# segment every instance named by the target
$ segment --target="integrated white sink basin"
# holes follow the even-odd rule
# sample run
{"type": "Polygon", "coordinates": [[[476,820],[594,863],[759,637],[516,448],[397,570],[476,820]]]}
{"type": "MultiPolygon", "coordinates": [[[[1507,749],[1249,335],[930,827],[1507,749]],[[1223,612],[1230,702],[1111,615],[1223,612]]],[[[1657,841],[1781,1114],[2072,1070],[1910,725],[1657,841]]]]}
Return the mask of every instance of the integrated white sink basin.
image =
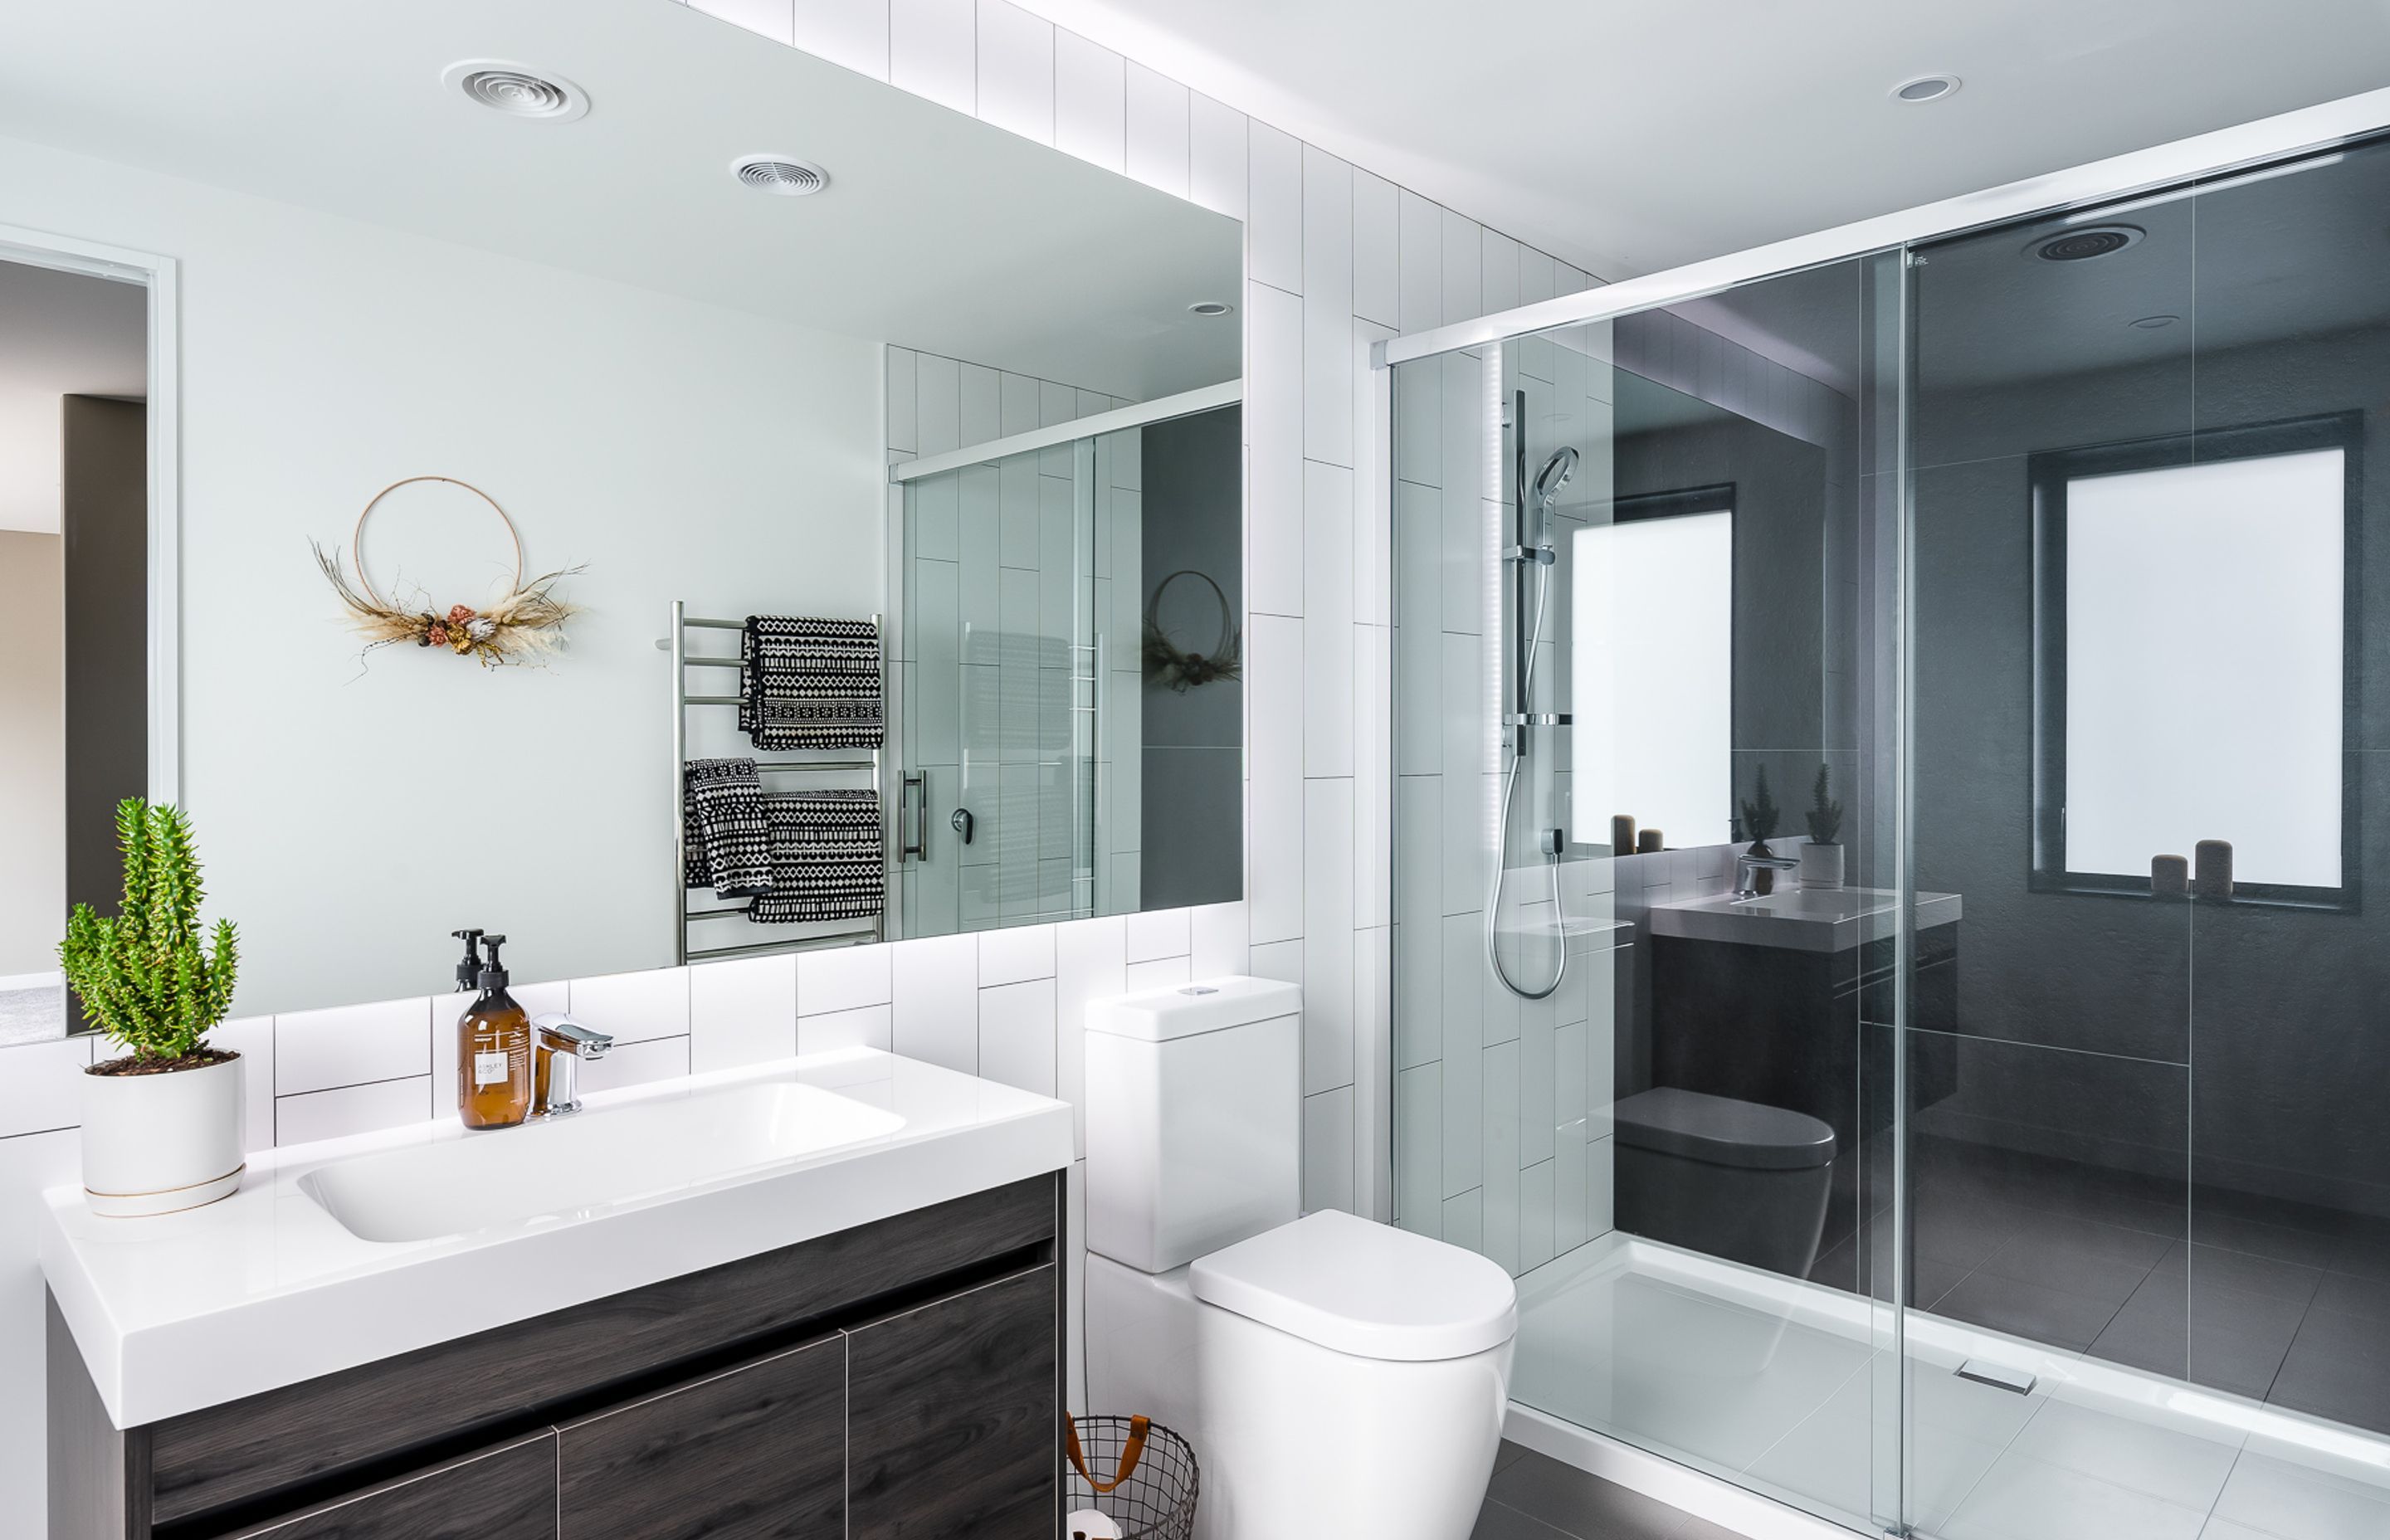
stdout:
{"type": "MultiPolygon", "coordinates": [[[[1896,894],[1890,891],[1857,888],[1805,889],[1791,886],[1754,899],[1741,900],[1725,895],[1652,905],[1651,925],[1656,935],[1822,952],[1848,950],[1865,941],[1891,935],[1896,927],[1896,894]]],[[[1962,917],[1962,902],[1958,894],[1921,892],[1915,894],[1916,925],[1921,929],[1954,923],[1962,917]]]]}
{"type": "Polygon", "coordinates": [[[899,1115],[801,1082],[780,1081],[669,1100],[588,1110],[548,1122],[331,1161],[301,1176],[297,1186],[356,1238],[376,1242],[418,1241],[515,1224],[581,1217],[598,1210],[731,1177],[894,1133],[906,1121],[899,1115]]]}

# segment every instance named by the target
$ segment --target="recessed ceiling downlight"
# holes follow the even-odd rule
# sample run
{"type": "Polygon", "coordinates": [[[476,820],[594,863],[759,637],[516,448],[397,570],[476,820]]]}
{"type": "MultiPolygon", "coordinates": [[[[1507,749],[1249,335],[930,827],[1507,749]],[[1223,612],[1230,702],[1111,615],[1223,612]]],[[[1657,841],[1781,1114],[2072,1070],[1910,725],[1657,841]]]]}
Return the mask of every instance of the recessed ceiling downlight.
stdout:
{"type": "Polygon", "coordinates": [[[1931,74],[1908,80],[1895,86],[1889,94],[1896,100],[1911,103],[1924,103],[1942,99],[1955,93],[1963,83],[1955,74],[1931,74]]]}
{"type": "Polygon", "coordinates": [[[589,104],[586,93],[567,79],[512,61],[491,59],[469,59],[451,64],[443,73],[443,82],[477,105],[511,117],[529,121],[571,122],[586,114],[589,104]]]}
{"type": "Polygon", "coordinates": [[[800,197],[816,193],[827,187],[829,178],[821,167],[788,156],[759,154],[741,157],[732,163],[732,172],[744,186],[778,196],[800,197]]]}
{"type": "Polygon", "coordinates": [[[2082,225],[2045,237],[2038,237],[2026,249],[2030,254],[2045,262],[2074,263],[2106,257],[2140,242],[2146,232],[2139,226],[2119,224],[2082,225]]]}
{"type": "Polygon", "coordinates": [[[1203,317],[1213,317],[1225,316],[1232,312],[1233,306],[1224,302],[1205,301],[1192,303],[1187,307],[1189,314],[1203,317]]]}

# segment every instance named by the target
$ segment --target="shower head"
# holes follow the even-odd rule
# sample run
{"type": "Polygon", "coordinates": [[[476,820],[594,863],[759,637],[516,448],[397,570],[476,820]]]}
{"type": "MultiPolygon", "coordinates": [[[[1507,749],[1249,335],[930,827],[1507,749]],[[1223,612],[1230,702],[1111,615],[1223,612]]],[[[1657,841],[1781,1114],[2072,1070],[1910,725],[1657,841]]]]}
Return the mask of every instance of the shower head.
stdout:
{"type": "Polygon", "coordinates": [[[1548,507],[1574,473],[1579,460],[1579,452],[1572,446],[1563,446],[1552,454],[1537,475],[1533,484],[1533,495],[1542,505],[1548,507]]]}

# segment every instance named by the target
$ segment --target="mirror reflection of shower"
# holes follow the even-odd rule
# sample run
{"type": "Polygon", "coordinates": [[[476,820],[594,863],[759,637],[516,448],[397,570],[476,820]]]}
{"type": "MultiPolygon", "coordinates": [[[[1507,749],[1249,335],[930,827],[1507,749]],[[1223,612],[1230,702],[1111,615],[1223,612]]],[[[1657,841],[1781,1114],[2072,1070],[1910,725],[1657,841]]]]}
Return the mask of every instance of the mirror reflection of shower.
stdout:
{"type": "Polygon", "coordinates": [[[1510,753],[1504,774],[1490,893],[1484,911],[1484,946],[1489,968],[1504,987],[1523,999],[1541,1000],[1555,993],[1565,976],[1568,954],[1560,888],[1561,863],[1566,841],[1564,830],[1555,827],[1538,831],[1537,846],[1546,865],[1551,896],[1551,936],[1555,958],[1549,982],[1536,989],[1513,980],[1506,969],[1497,943],[1499,913],[1508,874],[1511,823],[1521,776],[1533,750],[1535,729],[1569,725],[1569,714],[1534,711],[1534,673],[1546,622],[1555,548],[1551,540],[1551,507],[1577,467],[1579,451],[1565,444],[1551,455],[1530,482],[1526,469],[1526,392],[1515,393],[1510,415],[1514,466],[1513,539],[1501,554],[1512,575],[1513,601],[1507,612],[1513,654],[1516,691],[1511,709],[1502,714],[1510,753]]]}

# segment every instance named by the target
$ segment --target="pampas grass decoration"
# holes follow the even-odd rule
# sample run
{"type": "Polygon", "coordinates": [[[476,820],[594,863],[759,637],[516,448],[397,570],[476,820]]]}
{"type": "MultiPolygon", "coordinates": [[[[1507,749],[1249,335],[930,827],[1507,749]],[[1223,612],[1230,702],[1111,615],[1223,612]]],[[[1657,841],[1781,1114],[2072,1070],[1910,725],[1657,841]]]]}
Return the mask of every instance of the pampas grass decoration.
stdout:
{"type": "Polygon", "coordinates": [[[580,566],[550,571],[526,583],[521,580],[521,545],[511,520],[493,499],[470,484],[442,476],[418,476],[391,484],[367,504],[356,524],[355,583],[343,571],[338,546],[328,553],[311,540],[315,558],[366,642],[366,652],[401,643],[443,648],[456,656],[474,658],[485,668],[515,664],[543,664],[564,644],[563,625],[578,610],[552,594],[555,583],[585,570],[580,566]],[[390,492],[413,482],[436,481],[460,486],[484,500],[498,515],[515,544],[516,579],[510,592],[483,611],[457,603],[441,614],[429,608],[410,610],[387,601],[373,586],[362,569],[362,533],[366,519],[390,492]]]}

